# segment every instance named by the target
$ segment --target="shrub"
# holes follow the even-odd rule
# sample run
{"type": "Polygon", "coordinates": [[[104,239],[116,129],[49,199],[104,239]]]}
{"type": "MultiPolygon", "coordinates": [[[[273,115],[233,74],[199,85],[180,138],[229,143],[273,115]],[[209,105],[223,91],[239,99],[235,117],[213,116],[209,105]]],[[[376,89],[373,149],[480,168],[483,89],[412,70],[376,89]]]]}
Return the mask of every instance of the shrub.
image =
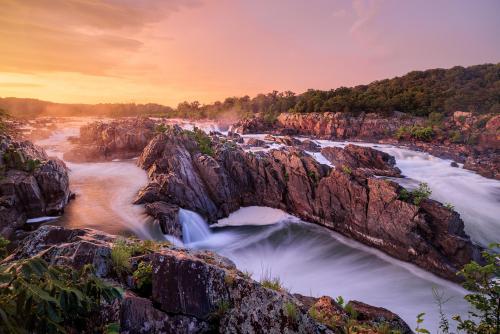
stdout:
{"type": "Polygon", "coordinates": [[[451,211],[453,211],[455,208],[453,204],[449,203],[445,203],[444,206],[445,207],[451,211]]]}
{"type": "Polygon", "coordinates": [[[452,133],[451,131],[450,141],[454,143],[462,143],[463,141],[463,137],[460,131],[453,131],[452,133]]]}
{"type": "Polygon", "coordinates": [[[349,166],[345,165],[343,165],[342,168],[342,170],[345,174],[350,175],[352,174],[352,170],[349,166]]]}
{"type": "Polygon", "coordinates": [[[155,126],[155,129],[154,129],[156,133],[164,133],[168,131],[170,127],[165,125],[166,124],[159,124],[155,126]]]}
{"type": "Polygon", "coordinates": [[[409,131],[410,132],[408,128],[404,126],[401,126],[403,127],[398,128],[395,133],[395,138],[399,140],[404,138],[409,135],[409,131]]]}
{"type": "Polygon", "coordinates": [[[468,334],[488,334],[499,333],[500,329],[500,282],[498,278],[500,277],[500,268],[498,255],[493,249],[500,247],[500,244],[491,244],[488,250],[483,251],[482,255],[485,261],[484,266],[473,261],[465,266],[458,274],[464,278],[463,288],[471,292],[464,297],[471,307],[468,319],[464,320],[458,315],[453,318],[457,323],[457,329],[463,331],[468,334]]]}
{"type": "Polygon", "coordinates": [[[416,139],[424,141],[431,141],[434,136],[434,132],[432,128],[433,127],[425,127],[414,126],[411,130],[411,136],[416,139]]]}
{"type": "Polygon", "coordinates": [[[424,199],[428,199],[432,192],[429,187],[427,183],[420,183],[418,188],[412,191],[413,201],[414,204],[418,206],[424,199]]]}
{"type": "Polygon", "coordinates": [[[193,131],[185,131],[185,132],[190,138],[195,140],[201,153],[211,156],[214,156],[214,152],[212,148],[212,142],[210,137],[203,131],[197,127],[194,127],[193,131]]]}
{"type": "Polygon", "coordinates": [[[436,112],[431,112],[428,116],[428,124],[436,126],[441,125],[442,122],[444,117],[442,113],[436,112]]]}
{"type": "Polygon", "coordinates": [[[88,265],[77,271],[69,267],[48,265],[43,259],[36,257],[7,264],[0,267],[0,282],[5,284],[0,284],[0,332],[5,333],[66,333],[66,329],[72,329],[71,332],[82,332],[89,328],[99,332],[104,330],[103,325],[98,322],[100,305],[102,301],[110,302],[117,298],[122,298],[119,290],[103,282],[94,275],[92,266],[88,265]]]}
{"type": "Polygon", "coordinates": [[[283,306],[285,316],[287,317],[288,321],[292,323],[296,323],[299,317],[299,314],[297,308],[295,304],[291,302],[285,302],[283,306]]]}
{"type": "Polygon", "coordinates": [[[40,165],[41,164],[40,160],[36,159],[30,159],[26,161],[25,168],[26,171],[31,173],[32,172],[36,170],[40,165]]]}
{"type": "Polygon", "coordinates": [[[144,262],[140,262],[137,269],[133,274],[135,285],[140,294],[144,296],[150,296],[152,291],[152,276],[153,268],[151,263],[144,262]]]}
{"type": "Polygon", "coordinates": [[[402,188],[399,193],[399,194],[398,198],[403,201],[408,201],[410,199],[411,195],[411,194],[407,189],[403,188],[402,188]]]}

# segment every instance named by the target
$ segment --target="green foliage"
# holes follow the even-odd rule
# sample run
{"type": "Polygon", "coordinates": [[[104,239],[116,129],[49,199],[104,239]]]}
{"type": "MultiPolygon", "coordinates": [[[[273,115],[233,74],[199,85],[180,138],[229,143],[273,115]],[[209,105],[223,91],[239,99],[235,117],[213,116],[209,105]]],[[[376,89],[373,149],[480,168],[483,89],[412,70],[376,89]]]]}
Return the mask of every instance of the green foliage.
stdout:
{"type": "Polygon", "coordinates": [[[343,297],[342,296],[338,296],[335,300],[337,304],[343,308],[345,307],[345,301],[343,297]]]}
{"type": "Polygon", "coordinates": [[[185,131],[185,132],[188,136],[196,141],[199,149],[201,153],[211,156],[214,156],[214,152],[212,148],[212,142],[210,137],[202,130],[195,126],[193,130],[194,131],[185,131]]]}
{"type": "Polygon", "coordinates": [[[413,126],[410,131],[411,137],[416,139],[418,140],[427,141],[431,141],[434,136],[434,132],[432,128],[433,127],[425,127],[413,126]]]}
{"type": "Polygon", "coordinates": [[[459,130],[455,130],[457,131],[452,131],[450,134],[450,141],[453,143],[463,143],[463,137],[459,130]]]}
{"type": "Polygon", "coordinates": [[[428,199],[432,192],[427,183],[423,182],[419,184],[418,188],[417,188],[410,192],[404,188],[402,188],[399,192],[398,199],[404,201],[408,202],[412,199],[413,204],[418,206],[424,199],[428,199]]]}
{"type": "Polygon", "coordinates": [[[80,332],[89,327],[97,330],[101,324],[97,323],[99,308],[102,301],[110,302],[117,298],[122,298],[119,290],[106,284],[95,276],[90,265],[84,266],[81,270],[77,271],[67,267],[48,265],[43,259],[36,257],[2,265],[0,269],[0,327],[0,332],[11,333],[65,333],[68,327],[80,332]]]}
{"type": "Polygon", "coordinates": [[[111,323],[107,325],[104,332],[106,334],[119,334],[120,332],[120,327],[119,323],[111,323]]]}
{"type": "Polygon", "coordinates": [[[277,291],[284,291],[287,290],[283,287],[281,279],[277,276],[272,277],[270,271],[265,271],[267,272],[264,272],[260,281],[260,282],[263,287],[271,289],[277,291]]]}
{"type": "Polygon", "coordinates": [[[416,319],[417,325],[415,329],[416,334],[417,333],[426,334],[430,334],[430,332],[426,329],[422,327],[422,324],[424,320],[423,316],[424,318],[425,313],[421,313],[417,315],[417,321],[416,319]]]}
{"type": "Polygon", "coordinates": [[[352,174],[352,170],[349,166],[345,165],[343,165],[342,168],[342,170],[345,174],[350,175],[352,174]]]}
{"type": "Polygon", "coordinates": [[[291,302],[285,302],[283,305],[283,307],[284,313],[290,323],[296,323],[299,317],[299,313],[295,304],[291,302]]]}
{"type": "Polygon", "coordinates": [[[36,159],[30,159],[28,160],[27,160],[25,168],[26,171],[31,173],[32,172],[36,170],[40,165],[41,164],[40,160],[36,159]]]}
{"type": "Polygon", "coordinates": [[[431,126],[439,126],[442,124],[444,117],[443,113],[435,112],[436,111],[432,112],[428,115],[428,124],[431,126]]]}
{"type": "Polygon", "coordinates": [[[117,274],[122,275],[130,272],[131,270],[130,258],[131,258],[133,250],[132,246],[128,244],[122,239],[118,239],[114,244],[111,251],[111,258],[113,265],[113,267],[117,274]]]}
{"type": "Polygon", "coordinates": [[[453,211],[455,208],[453,204],[447,202],[447,203],[444,204],[445,207],[451,211],[453,211]]]}
{"type": "Polygon", "coordinates": [[[479,264],[474,261],[466,265],[458,274],[464,278],[463,287],[471,292],[464,297],[466,301],[470,304],[472,310],[469,313],[469,318],[464,320],[459,315],[453,318],[457,323],[457,329],[463,331],[468,334],[495,334],[500,333],[500,284],[499,280],[500,274],[499,255],[493,251],[500,246],[500,244],[491,244],[489,250],[485,250],[482,254],[485,261],[484,265],[479,264]]]}
{"type": "Polygon", "coordinates": [[[317,183],[318,179],[318,177],[316,173],[312,171],[307,171],[307,174],[309,178],[314,182],[312,183],[317,183]]]}
{"type": "Polygon", "coordinates": [[[166,124],[159,124],[155,126],[155,132],[158,133],[164,133],[168,131],[170,127],[165,125],[166,124]]]}
{"type": "Polygon", "coordinates": [[[1,236],[0,237],[0,260],[2,260],[8,254],[7,251],[7,247],[10,242],[10,241],[6,239],[1,236]]]}
{"type": "Polygon", "coordinates": [[[432,192],[429,187],[427,183],[423,182],[421,183],[420,183],[418,188],[412,191],[413,201],[414,204],[418,206],[424,199],[428,199],[432,192]]]}
{"type": "Polygon", "coordinates": [[[152,291],[152,276],[153,268],[151,263],[145,262],[140,262],[137,269],[133,272],[133,276],[136,288],[141,295],[146,296],[150,296],[152,291]]]}
{"type": "Polygon", "coordinates": [[[242,276],[246,279],[252,279],[253,273],[249,271],[245,270],[246,271],[241,272],[242,276]]]}

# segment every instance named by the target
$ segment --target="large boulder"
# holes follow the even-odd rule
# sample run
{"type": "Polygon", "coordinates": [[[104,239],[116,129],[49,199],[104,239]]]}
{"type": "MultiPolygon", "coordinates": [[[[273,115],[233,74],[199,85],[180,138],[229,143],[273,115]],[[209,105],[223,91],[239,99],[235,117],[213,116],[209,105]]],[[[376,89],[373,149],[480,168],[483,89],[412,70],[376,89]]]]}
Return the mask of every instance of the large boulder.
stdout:
{"type": "Polygon", "coordinates": [[[58,215],[62,213],[70,198],[68,170],[64,162],[56,158],[48,158],[43,149],[29,142],[17,141],[7,136],[0,136],[0,171],[1,175],[0,182],[0,234],[11,239],[17,229],[20,229],[28,218],[58,215]]]}
{"type": "Polygon", "coordinates": [[[400,176],[401,171],[396,166],[396,162],[394,157],[384,152],[372,148],[349,144],[345,148],[335,147],[326,147],[321,150],[322,155],[338,168],[347,167],[351,169],[362,169],[370,172],[376,175],[387,176],[400,176]]]}

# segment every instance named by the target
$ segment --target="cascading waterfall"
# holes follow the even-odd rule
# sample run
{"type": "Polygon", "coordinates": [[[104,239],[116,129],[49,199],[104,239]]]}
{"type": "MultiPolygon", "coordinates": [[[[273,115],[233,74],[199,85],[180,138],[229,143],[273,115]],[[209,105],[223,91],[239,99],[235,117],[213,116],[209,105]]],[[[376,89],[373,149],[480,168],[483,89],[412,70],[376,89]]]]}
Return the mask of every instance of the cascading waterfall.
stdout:
{"type": "Polygon", "coordinates": [[[183,242],[187,245],[197,242],[204,241],[209,237],[211,233],[209,228],[207,224],[203,218],[198,214],[192,211],[181,209],[179,211],[179,220],[182,225],[183,238],[183,242]]]}

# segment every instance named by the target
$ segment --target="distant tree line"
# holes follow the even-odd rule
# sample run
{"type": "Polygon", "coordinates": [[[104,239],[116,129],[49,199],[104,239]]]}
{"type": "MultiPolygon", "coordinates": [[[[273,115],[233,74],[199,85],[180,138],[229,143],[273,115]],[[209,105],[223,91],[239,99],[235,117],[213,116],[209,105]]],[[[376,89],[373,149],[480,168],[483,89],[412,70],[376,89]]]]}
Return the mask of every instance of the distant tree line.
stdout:
{"type": "Polygon", "coordinates": [[[369,112],[386,114],[398,111],[417,116],[427,116],[432,113],[449,113],[458,110],[484,114],[485,113],[500,113],[500,63],[471,66],[466,68],[457,66],[450,69],[435,69],[423,71],[413,71],[403,76],[374,82],[349,88],[343,87],[326,91],[310,89],[299,95],[290,91],[282,92],[274,91],[267,94],[259,94],[252,98],[248,96],[238,97],[229,97],[211,104],[203,105],[197,101],[180,103],[175,109],[157,104],[100,104],[94,105],[58,104],[36,100],[24,99],[0,99],[0,108],[8,110],[16,117],[17,112],[12,112],[8,102],[25,115],[33,116],[39,114],[101,115],[112,116],[157,115],[171,117],[194,118],[244,117],[258,112],[271,121],[282,112],[310,113],[315,112],[344,112],[354,114],[369,112]]]}

